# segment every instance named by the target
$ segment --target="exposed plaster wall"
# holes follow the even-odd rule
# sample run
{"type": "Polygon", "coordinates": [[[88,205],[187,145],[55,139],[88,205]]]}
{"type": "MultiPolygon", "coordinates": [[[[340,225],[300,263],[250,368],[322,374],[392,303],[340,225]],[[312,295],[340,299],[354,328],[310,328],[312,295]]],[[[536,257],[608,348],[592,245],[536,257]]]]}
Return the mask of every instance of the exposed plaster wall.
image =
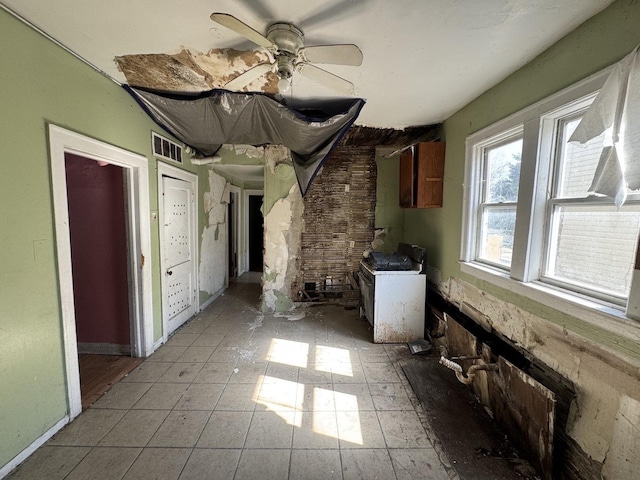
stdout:
{"type": "Polygon", "coordinates": [[[217,293],[225,286],[227,273],[226,268],[227,235],[226,216],[226,210],[229,198],[225,198],[228,194],[226,179],[209,169],[208,176],[208,189],[204,194],[204,205],[205,223],[201,237],[199,274],[200,280],[201,301],[217,293]]]}
{"type": "Polygon", "coordinates": [[[291,310],[294,305],[291,296],[291,286],[297,273],[299,261],[301,232],[303,204],[299,189],[296,184],[291,188],[287,197],[277,200],[265,218],[265,244],[262,310],[279,312],[291,310]]]}
{"type": "Polygon", "coordinates": [[[602,465],[602,477],[619,480],[636,479],[640,464],[640,361],[607,351],[602,345],[587,340],[560,325],[554,324],[456,278],[451,278],[439,285],[441,295],[489,330],[497,332],[575,384],[577,397],[570,411],[566,432],[584,451],[592,459],[602,465]]]}
{"type": "Polygon", "coordinates": [[[265,162],[267,167],[265,173],[265,193],[263,206],[265,243],[263,281],[262,310],[281,312],[291,310],[294,305],[291,295],[291,287],[299,269],[299,263],[302,227],[303,202],[295,177],[288,149],[281,147],[266,147],[265,152],[265,162]]]}

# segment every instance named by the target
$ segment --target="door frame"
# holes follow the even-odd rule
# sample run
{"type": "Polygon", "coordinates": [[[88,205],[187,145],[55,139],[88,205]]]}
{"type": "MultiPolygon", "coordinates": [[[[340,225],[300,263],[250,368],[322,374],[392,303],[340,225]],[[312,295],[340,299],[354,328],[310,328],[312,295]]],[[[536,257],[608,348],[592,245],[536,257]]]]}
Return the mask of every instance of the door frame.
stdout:
{"type": "Polygon", "coordinates": [[[153,353],[153,315],[151,238],[150,229],[148,161],[146,157],[89,137],[50,124],[48,126],[57,264],[63,332],[63,338],[68,402],[69,406],[69,421],[79,415],[82,411],[74,300],[65,159],[65,153],[70,153],[94,160],[106,162],[123,168],[127,198],[127,218],[128,236],[127,241],[129,264],[129,290],[132,330],[132,356],[146,357],[153,353]]]}
{"type": "MultiPolygon", "coordinates": [[[[243,198],[243,211],[244,219],[243,223],[244,229],[244,240],[245,238],[244,247],[244,251],[242,256],[243,262],[243,273],[249,271],[249,247],[250,243],[249,234],[249,196],[262,196],[264,201],[264,190],[260,189],[261,190],[256,189],[254,190],[245,190],[243,198]]],[[[264,212],[263,217],[264,219],[264,212]]]]}
{"type": "MultiPolygon", "coordinates": [[[[161,292],[166,292],[168,287],[165,273],[166,269],[163,252],[164,250],[164,242],[161,223],[164,217],[163,188],[163,184],[162,177],[165,176],[184,181],[193,185],[194,193],[194,206],[192,232],[192,246],[193,258],[192,273],[197,296],[199,291],[199,257],[198,216],[198,205],[199,201],[198,192],[198,176],[195,174],[162,162],[158,161],[157,167],[158,183],[158,220],[159,230],[160,264],[161,292]]],[[[168,339],[168,320],[165,315],[164,300],[164,295],[162,295],[162,324],[163,328],[162,337],[162,343],[166,343],[168,339]]],[[[200,312],[200,305],[199,298],[195,298],[195,313],[200,312]]]]}

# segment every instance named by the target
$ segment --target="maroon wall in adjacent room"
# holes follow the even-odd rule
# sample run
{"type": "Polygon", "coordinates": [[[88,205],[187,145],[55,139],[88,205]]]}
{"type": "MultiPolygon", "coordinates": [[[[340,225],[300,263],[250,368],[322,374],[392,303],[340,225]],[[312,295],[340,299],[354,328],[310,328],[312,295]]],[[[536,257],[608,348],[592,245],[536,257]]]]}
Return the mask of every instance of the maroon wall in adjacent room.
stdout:
{"type": "Polygon", "coordinates": [[[78,342],[130,345],[129,299],[128,290],[125,196],[123,181],[123,168],[112,165],[100,166],[97,162],[71,154],[65,154],[69,215],[76,324],[78,342]]]}

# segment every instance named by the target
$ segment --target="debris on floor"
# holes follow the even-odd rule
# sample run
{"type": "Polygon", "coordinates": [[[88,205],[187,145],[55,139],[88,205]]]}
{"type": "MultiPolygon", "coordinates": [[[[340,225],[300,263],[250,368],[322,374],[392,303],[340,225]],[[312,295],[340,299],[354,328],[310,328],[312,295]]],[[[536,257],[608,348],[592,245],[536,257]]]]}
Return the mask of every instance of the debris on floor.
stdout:
{"type": "Polygon", "coordinates": [[[415,355],[418,354],[423,355],[428,353],[432,350],[432,346],[430,342],[424,339],[418,339],[407,344],[411,353],[415,355]]]}
{"type": "Polygon", "coordinates": [[[401,360],[402,368],[417,397],[425,410],[429,425],[441,443],[444,452],[461,478],[503,480],[539,480],[535,470],[508,440],[495,424],[470,390],[438,363],[438,359],[433,355],[407,357],[401,360]]]}

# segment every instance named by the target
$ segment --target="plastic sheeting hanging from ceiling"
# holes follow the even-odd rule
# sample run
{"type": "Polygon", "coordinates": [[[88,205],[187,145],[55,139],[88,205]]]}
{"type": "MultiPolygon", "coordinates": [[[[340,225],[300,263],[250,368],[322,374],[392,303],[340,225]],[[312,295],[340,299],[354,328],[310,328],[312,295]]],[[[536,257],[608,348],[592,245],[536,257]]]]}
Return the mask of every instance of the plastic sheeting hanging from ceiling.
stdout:
{"type": "Polygon", "coordinates": [[[128,91],[156,123],[200,154],[206,156],[214,155],[223,144],[265,145],[270,144],[284,145],[291,150],[294,169],[301,192],[304,196],[315,176],[331,151],[355,121],[365,103],[363,99],[348,99],[324,101],[309,114],[310,109],[299,111],[291,109],[264,94],[231,92],[224,90],[213,90],[196,95],[172,94],[125,86],[128,91]]]}

